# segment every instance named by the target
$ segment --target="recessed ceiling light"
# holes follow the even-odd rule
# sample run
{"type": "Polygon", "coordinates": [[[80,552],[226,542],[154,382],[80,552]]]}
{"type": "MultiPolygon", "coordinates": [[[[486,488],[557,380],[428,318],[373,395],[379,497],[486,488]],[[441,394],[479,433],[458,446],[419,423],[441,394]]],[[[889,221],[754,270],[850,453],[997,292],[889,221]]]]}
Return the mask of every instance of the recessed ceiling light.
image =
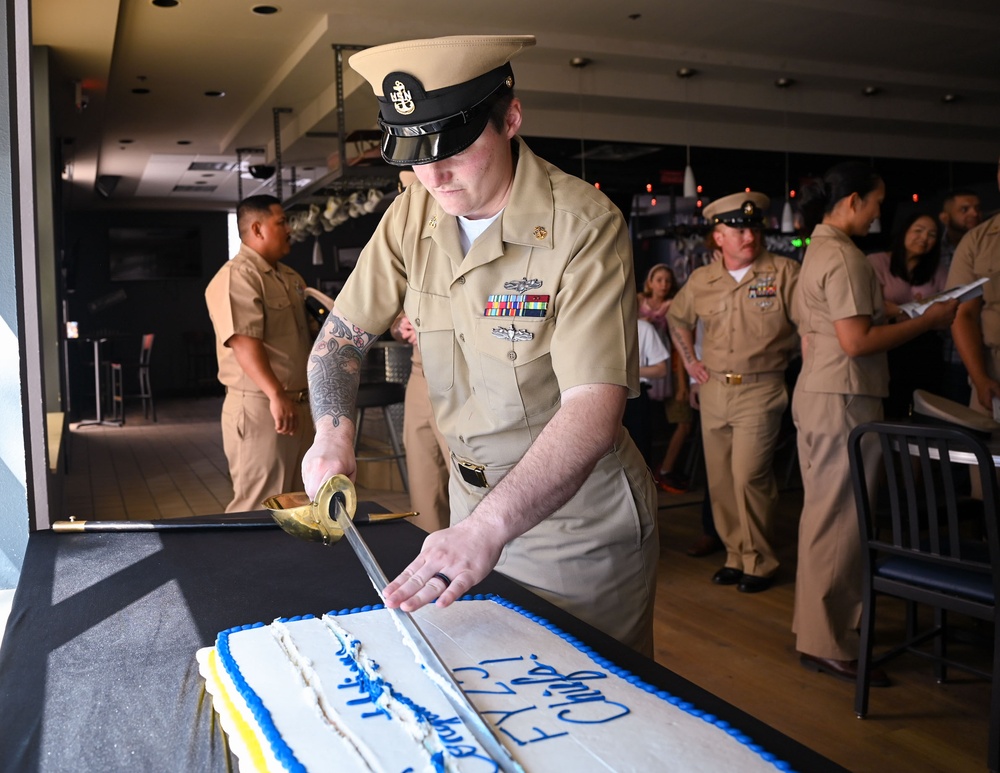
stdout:
{"type": "Polygon", "coordinates": [[[130,138],[125,138],[123,139],[119,139],[119,143],[124,144],[130,144],[134,142],[134,140],[130,138]]]}
{"type": "Polygon", "coordinates": [[[142,87],[138,87],[131,90],[133,94],[144,95],[150,93],[150,89],[142,87]]]}
{"type": "Polygon", "coordinates": [[[960,99],[960,95],[953,93],[948,93],[942,96],[942,102],[947,103],[954,103],[960,99]]]}
{"type": "Polygon", "coordinates": [[[192,141],[188,140],[178,140],[177,143],[179,145],[190,145],[192,141]]]}
{"type": "Polygon", "coordinates": [[[179,3],[179,0],[151,0],[152,5],[157,7],[166,8],[176,7],[179,3]]]}
{"type": "Polygon", "coordinates": [[[204,95],[208,97],[224,97],[226,92],[219,90],[211,90],[206,92],[205,90],[204,95]]]}
{"type": "Polygon", "coordinates": [[[685,66],[680,68],[675,72],[677,76],[684,79],[692,77],[698,73],[698,71],[690,67],[685,66]]]}
{"type": "Polygon", "coordinates": [[[592,60],[589,58],[581,56],[574,56],[569,62],[570,65],[575,68],[582,68],[587,66],[592,63],[592,60]]]}
{"type": "Polygon", "coordinates": [[[776,87],[784,89],[784,88],[788,88],[794,85],[796,81],[794,79],[786,77],[780,77],[774,81],[776,87]]]}
{"type": "Polygon", "coordinates": [[[640,13],[633,13],[628,15],[628,18],[633,21],[635,21],[641,18],[642,14],[640,13]]]}
{"type": "Polygon", "coordinates": [[[277,13],[280,9],[278,7],[269,5],[260,5],[252,7],[252,12],[256,14],[263,15],[269,15],[277,13]]]}
{"type": "Polygon", "coordinates": [[[878,95],[882,93],[882,89],[880,87],[873,85],[869,85],[864,88],[862,92],[864,96],[874,96],[878,95]]]}

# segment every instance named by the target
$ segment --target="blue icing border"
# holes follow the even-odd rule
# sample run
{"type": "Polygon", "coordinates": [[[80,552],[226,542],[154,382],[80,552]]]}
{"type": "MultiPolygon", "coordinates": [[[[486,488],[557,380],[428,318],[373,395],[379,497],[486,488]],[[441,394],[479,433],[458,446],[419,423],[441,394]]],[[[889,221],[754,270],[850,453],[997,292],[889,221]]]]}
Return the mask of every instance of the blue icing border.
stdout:
{"type": "MultiPolygon", "coordinates": [[[[232,655],[229,646],[229,635],[243,630],[264,627],[264,622],[231,628],[218,634],[216,644],[216,651],[225,669],[235,685],[237,692],[247,704],[274,756],[281,765],[293,773],[308,773],[305,767],[295,756],[276,728],[271,715],[259,697],[246,681],[232,655]]],[[[283,623],[290,619],[282,619],[283,623]]]]}
{"type": "MultiPolygon", "coordinates": [[[[558,636],[592,660],[595,664],[624,679],[637,688],[643,690],[681,710],[716,727],[778,769],[787,773],[796,773],[792,765],[764,749],[749,736],[727,722],[699,709],[695,705],[649,683],[598,654],[595,650],[549,621],[496,594],[467,594],[458,600],[488,600],[514,611],[558,636]]],[[[230,628],[217,636],[216,648],[240,695],[244,698],[278,761],[294,773],[308,773],[276,730],[270,714],[254,691],[250,688],[231,655],[228,643],[229,634],[248,629],[262,627],[264,622],[230,628]]],[[[334,617],[384,609],[382,603],[360,607],[331,610],[327,614],[334,617]]],[[[315,617],[312,614],[279,619],[280,623],[315,617]]]]}

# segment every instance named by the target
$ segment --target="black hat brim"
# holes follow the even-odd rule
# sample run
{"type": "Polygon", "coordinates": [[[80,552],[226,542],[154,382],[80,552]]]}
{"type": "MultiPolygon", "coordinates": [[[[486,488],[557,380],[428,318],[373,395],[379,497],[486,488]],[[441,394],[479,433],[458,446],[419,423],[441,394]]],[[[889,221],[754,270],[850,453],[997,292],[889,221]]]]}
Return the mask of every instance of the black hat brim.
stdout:
{"type": "Polygon", "coordinates": [[[483,109],[479,115],[472,116],[468,123],[449,128],[443,131],[425,134],[403,135],[387,132],[383,126],[381,151],[383,159],[389,164],[397,166],[408,166],[421,165],[442,160],[461,152],[473,144],[483,132],[489,119],[489,111],[483,109]]]}

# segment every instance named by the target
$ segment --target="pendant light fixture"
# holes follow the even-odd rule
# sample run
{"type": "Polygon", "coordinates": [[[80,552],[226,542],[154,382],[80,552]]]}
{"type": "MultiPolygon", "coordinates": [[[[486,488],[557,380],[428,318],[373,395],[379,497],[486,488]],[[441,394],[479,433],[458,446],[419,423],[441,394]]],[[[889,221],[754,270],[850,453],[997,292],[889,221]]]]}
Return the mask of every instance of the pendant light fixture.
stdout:
{"type": "Polygon", "coordinates": [[[675,74],[684,81],[684,95],[686,119],[686,163],[683,181],[683,197],[688,198],[697,198],[698,194],[696,181],[690,158],[690,107],[687,83],[690,78],[697,74],[697,70],[689,67],[680,67],[675,74]]]}
{"type": "MultiPolygon", "coordinates": [[[[579,71],[578,84],[578,108],[579,122],[582,129],[584,124],[583,119],[583,70],[593,62],[590,58],[582,56],[575,56],[569,62],[570,66],[579,71]]],[[[580,141],[580,155],[581,167],[580,178],[586,181],[586,159],[585,140],[581,132],[580,141]]]]}
{"type": "Polygon", "coordinates": [[[697,186],[693,170],[690,161],[690,144],[687,148],[683,187],[683,196],[686,198],[697,198],[697,186]]]}
{"type": "Polygon", "coordinates": [[[775,86],[784,93],[783,97],[784,103],[783,113],[785,156],[785,172],[784,176],[785,194],[785,199],[782,210],[780,233],[787,234],[795,233],[795,225],[794,214],[790,199],[790,181],[788,141],[789,140],[788,121],[787,90],[794,85],[795,81],[790,78],[782,77],[775,80],[775,86]]]}
{"type": "MultiPolygon", "coordinates": [[[[869,125],[870,131],[869,138],[869,144],[871,163],[873,169],[875,165],[874,148],[875,117],[874,113],[875,100],[869,101],[869,125]]],[[[865,97],[872,98],[877,97],[882,93],[882,89],[873,85],[869,85],[863,89],[862,93],[865,97]]],[[[878,234],[882,232],[880,217],[876,217],[869,227],[868,234],[878,234]]]]}

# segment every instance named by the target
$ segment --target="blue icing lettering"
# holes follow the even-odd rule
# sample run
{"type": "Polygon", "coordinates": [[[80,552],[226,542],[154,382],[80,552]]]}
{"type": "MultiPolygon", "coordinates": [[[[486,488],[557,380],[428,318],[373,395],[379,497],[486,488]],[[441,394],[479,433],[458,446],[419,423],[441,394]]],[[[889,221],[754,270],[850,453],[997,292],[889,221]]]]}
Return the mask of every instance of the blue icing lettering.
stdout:
{"type": "MultiPolygon", "coordinates": [[[[499,689],[471,689],[471,685],[467,688],[465,680],[457,680],[458,684],[463,686],[463,691],[467,694],[512,695],[516,694],[516,691],[500,681],[493,682],[492,685],[499,689]]],[[[479,675],[482,680],[490,679],[490,673],[485,669],[474,666],[468,666],[451,669],[456,676],[460,672],[473,672],[479,675]]]]}
{"type": "Polygon", "coordinates": [[[524,739],[518,737],[514,735],[506,728],[498,728],[502,732],[519,746],[525,746],[529,744],[560,737],[567,736],[568,732],[565,731],[557,733],[547,733],[536,726],[529,729],[536,733],[536,737],[524,739]]]}
{"type": "Polygon", "coordinates": [[[525,707],[509,711],[499,710],[484,710],[480,712],[484,715],[502,715],[500,719],[493,723],[497,727],[501,726],[508,718],[527,711],[537,710],[537,706],[527,706],[525,707]]]}
{"type": "Polygon", "coordinates": [[[565,722],[575,724],[600,724],[618,719],[631,713],[630,709],[622,703],[611,701],[599,690],[585,683],[607,679],[607,674],[597,671],[578,671],[562,674],[554,667],[540,662],[533,654],[530,659],[535,663],[526,676],[512,678],[509,683],[518,687],[538,686],[545,687],[541,692],[542,697],[563,698],[561,702],[549,703],[547,707],[555,709],[572,706],[557,713],[557,718],[565,722]]]}

